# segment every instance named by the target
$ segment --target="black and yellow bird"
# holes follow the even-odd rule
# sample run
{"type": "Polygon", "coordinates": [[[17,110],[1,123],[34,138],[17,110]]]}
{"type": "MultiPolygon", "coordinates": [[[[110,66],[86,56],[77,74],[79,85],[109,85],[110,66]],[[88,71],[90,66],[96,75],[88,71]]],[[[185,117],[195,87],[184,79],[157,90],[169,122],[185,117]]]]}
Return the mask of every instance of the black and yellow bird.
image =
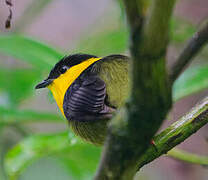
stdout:
{"type": "Polygon", "coordinates": [[[125,100],[128,95],[129,87],[129,65],[130,60],[127,56],[119,55],[112,55],[101,58],[92,55],[84,54],[76,54],[67,56],[60,60],[53,68],[49,74],[49,77],[35,87],[36,89],[48,87],[51,91],[56,101],[58,106],[62,113],[67,119],[72,130],[79,136],[87,141],[97,145],[103,144],[106,136],[107,124],[112,117],[114,112],[125,103],[125,100]]]}

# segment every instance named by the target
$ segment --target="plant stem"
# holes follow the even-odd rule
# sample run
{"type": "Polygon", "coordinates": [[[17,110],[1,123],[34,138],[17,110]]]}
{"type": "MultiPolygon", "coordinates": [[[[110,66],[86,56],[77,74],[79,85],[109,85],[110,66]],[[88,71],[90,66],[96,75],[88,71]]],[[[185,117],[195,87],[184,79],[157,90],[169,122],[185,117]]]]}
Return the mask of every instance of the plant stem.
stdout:
{"type": "Polygon", "coordinates": [[[203,165],[207,166],[208,164],[208,157],[206,156],[198,155],[191,153],[181,150],[177,149],[178,148],[174,148],[167,153],[168,156],[184,162],[195,164],[203,165]]]}

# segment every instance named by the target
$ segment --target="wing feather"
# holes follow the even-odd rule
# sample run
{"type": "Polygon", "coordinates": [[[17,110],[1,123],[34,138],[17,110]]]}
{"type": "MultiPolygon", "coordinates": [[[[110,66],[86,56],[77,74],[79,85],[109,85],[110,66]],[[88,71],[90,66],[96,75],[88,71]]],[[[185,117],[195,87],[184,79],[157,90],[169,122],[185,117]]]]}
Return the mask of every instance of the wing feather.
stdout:
{"type": "Polygon", "coordinates": [[[91,121],[97,119],[104,118],[108,118],[112,117],[113,109],[105,105],[106,91],[106,89],[104,81],[99,78],[98,76],[92,75],[87,77],[81,81],[78,80],[73,83],[69,88],[66,93],[64,98],[64,102],[63,106],[65,115],[66,116],[68,120],[87,121],[91,121]]]}

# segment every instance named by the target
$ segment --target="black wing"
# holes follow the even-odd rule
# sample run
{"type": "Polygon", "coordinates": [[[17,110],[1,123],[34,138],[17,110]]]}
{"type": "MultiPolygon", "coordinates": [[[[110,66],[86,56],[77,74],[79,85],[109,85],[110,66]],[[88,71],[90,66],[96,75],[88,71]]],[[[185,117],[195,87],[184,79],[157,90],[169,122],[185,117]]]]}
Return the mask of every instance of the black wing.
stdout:
{"type": "Polygon", "coordinates": [[[65,115],[68,120],[85,121],[91,121],[100,119],[104,119],[111,118],[114,111],[115,110],[109,107],[105,104],[106,93],[106,89],[104,81],[103,81],[98,77],[94,75],[92,75],[84,78],[85,79],[75,81],[69,88],[66,93],[64,98],[64,102],[63,106],[65,115]]]}

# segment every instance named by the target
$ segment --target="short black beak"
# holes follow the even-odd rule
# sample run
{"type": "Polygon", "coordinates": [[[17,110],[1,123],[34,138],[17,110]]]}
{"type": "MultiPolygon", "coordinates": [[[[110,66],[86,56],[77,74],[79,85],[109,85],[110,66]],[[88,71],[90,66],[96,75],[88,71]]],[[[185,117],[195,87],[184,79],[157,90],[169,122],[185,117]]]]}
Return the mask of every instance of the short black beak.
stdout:
{"type": "Polygon", "coordinates": [[[45,88],[46,87],[49,85],[53,82],[53,79],[47,79],[45,80],[44,80],[40,83],[37,85],[36,85],[35,89],[45,88]]]}

